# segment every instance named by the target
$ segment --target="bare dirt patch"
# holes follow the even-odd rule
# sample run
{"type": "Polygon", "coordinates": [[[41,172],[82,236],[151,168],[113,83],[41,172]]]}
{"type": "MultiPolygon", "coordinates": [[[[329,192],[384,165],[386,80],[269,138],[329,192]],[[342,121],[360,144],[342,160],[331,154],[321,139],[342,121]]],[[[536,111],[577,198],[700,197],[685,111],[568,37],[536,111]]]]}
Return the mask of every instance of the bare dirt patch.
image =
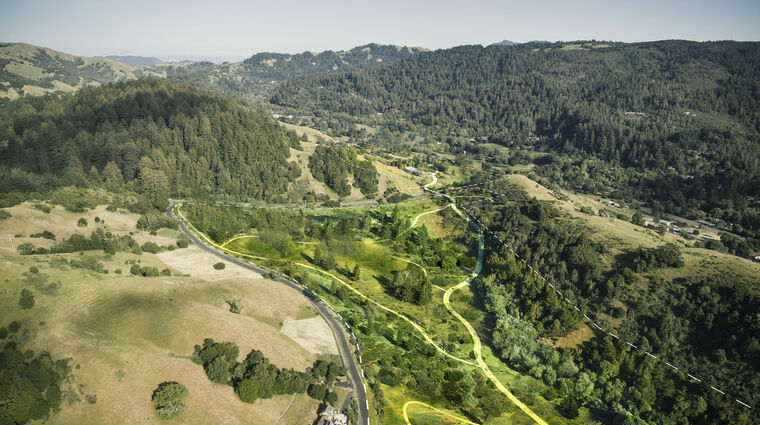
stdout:
{"type": "Polygon", "coordinates": [[[282,332],[308,351],[314,354],[322,353],[329,354],[338,354],[338,352],[332,331],[322,317],[316,317],[308,319],[297,320],[287,317],[283,323],[282,332]]]}
{"type": "Polygon", "coordinates": [[[165,264],[183,273],[194,276],[209,282],[214,282],[229,279],[241,278],[256,279],[262,279],[261,275],[255,272],[209,254],[205,252],[196,246],[191,246],[185,249],[163,252],[157,255],[165,264]],[[219,262],[225,263],[225,268],[221,270],[214,269],[213,265],[219,262]]]}

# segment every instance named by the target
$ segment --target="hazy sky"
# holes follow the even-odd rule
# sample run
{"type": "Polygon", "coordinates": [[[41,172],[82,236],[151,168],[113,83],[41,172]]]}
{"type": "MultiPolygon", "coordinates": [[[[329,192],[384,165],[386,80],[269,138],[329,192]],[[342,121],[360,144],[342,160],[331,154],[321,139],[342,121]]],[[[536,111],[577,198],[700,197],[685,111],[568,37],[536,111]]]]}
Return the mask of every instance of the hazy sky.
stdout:
{"type": "Polygon", "coordinates": [[[191,58],[240,59],[260,51],[295,52],[346,49],[371,42],[437,48],[466,44],[488,44],[505,39],[514,41],[595,39],[622,41],[640,41],[677,38],[696,40],[734,39],[739,40],[760,40],[760,0],[661,0],[515,1],[439,0],[435,1],[393,0],[367,2],[335,0],[308,1],[302,0],[267,1],[217,0],[204,2],[189,0],[86,0],[0,0],[0,41],[25,42],[75,54],[90,56],[111,54],[157,56],[163,59],[191,58]]]}

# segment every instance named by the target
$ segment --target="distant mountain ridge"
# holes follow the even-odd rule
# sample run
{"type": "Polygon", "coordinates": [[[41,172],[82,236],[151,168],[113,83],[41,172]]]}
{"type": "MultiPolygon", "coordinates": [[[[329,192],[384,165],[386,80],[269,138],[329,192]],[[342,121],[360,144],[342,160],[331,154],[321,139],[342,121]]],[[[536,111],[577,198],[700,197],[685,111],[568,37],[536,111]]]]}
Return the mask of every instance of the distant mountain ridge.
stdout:
{"type": "Polygon", "coordinates": [[[125,56],[96,56],[96,58],[103,58],[108,59],[119,62],[129,65],[139,67],[147,66],[151,66],[166,62],[158,58],[154,57],[137,56],[131,55],[127,55],[125,56]]]}
{"type": "Polygon", "coordinates": [[[337,72],[368,68],[392,63],[427,50],[422,48],[371,43],[344,51],[305,52],[297,54],[289,54],[265,52],[256,54],[241,62],[214,64],[207,62],[201,62],[185,65],[160,66],[152,68],[156,71],[165,72],[167,78],[177,81],[238,97],[251,99],[262,96],[281,82],[297,77],[321,73],[337,72]]]}
{"type": "Polygon", "coordinates": [[[38,95],[57,92],[71,92],[87,86],[97,85],[146,77],[160,77],[244,99],[260,98],[278,84],[291,78],[319,73],[355,70],[391,63],[427,50],[423,48],[377,44],[373,43],[343,51],[306,52],[297,54],[268,53],[258,53],[243,61],[215,64],[207,61],[199,62],[184,61],[167,63],[156,57],[127,56],[86,57],[73,55],[23,43],[0,43],[0,98],[14,99],[28,95],[38,95]]]}
{"type": "Polygon", "coordinates": [[[501,40],[503,41],[492,43],[492,45],[513,46],[521,43],[514,42],[509,40],[501,40]]]}

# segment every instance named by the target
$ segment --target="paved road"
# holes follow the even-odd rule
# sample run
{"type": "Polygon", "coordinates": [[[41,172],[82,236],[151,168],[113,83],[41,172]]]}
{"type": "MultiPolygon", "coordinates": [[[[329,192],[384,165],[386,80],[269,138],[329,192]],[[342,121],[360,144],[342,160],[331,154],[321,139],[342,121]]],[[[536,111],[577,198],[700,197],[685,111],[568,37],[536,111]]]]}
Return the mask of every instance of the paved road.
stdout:
{"type": "MultiPolygon", "coordinates": [[[[307,289],[296,283],[288,280],[283,277],[272,279],[294,289],[306,297],[330,326],[337,340],[341,356],[347,367],[349,376],[354,386],[354,392],[358,405],[359,424],[369,424],[368,400],[360,369],[351,353],[351,347],[344,332],[341,324],[325,305],[320,300],[317,296],[307,289]]],[[[186,226],[183,221],[174,215],[174,207],[182,202],[172,201],[166,212],[168,217],[178,222],[180,230],[192,241],[202,249],[216,256],[240,266],[261,274],[268,273],[269,271],[254,264],[240,260],[210,246],[202,241],[192,232],[186,226]]]]}

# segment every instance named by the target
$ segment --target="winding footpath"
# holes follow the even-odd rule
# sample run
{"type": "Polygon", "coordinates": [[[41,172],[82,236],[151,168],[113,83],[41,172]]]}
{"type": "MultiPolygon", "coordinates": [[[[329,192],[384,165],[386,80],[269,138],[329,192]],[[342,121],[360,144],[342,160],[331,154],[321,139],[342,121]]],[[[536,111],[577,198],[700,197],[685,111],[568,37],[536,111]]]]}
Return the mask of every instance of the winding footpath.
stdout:
{"type": "Polygon", "coordinates": [[[484,373],[504,395],[527,415],[537,423],[541,425],[547,425],[547,423],[522,402],[504,385],[499,380],[496,376],[490,369],[483,358],[482,353],[482,342],[471,324],[452,307],[450,300],[451,296],[454,292],[467,286],[482,272],[485,238],[479,226],[466,215],[458,209],[453,202],[450,207],[461,217],[467,221],[467,223],[475,229],[479,237],[478,242],[478,250],[477,265],[474,271],[468,278],[457,285],[450,288],[444,293],[443,300],[445,306],[451,314],[455,316],[466,328],[470,334],[473,340],[473,351],[475,355],[477,365],[484,373]]]}
{"type": "MultiPolygon", "coordinates": [[[[333,274],[308,264],[296,262],[296,265],[329,277],[344,286],[358,296],[385,311],[393,314],[406,321],[420,333],[426,341],[442,354],[461,363],[480,368],[492,383],[515,405],[539,425],[547,425],[547,423],[514,395],[489,368],[482,355],[482,343],[473,326],[460,314],[453,307],[450,300],[454,292],[468,286],[481,272],[483,265],[485,238],[479,226],[457,207],[454,199],[447,195],[433,191],[430,187],[437,183],[437,171],[431,174],[432,181],[424,185],[423,189],[437,196],[443,196],[451,202],[447,205],[438,209],[421,213],[414,218],[410,229],[416,225],[420,217],[437,212],[450,207],[472,227],[478,235],[478,252],[476,269],[463,281],[444,291],[443,302],[448,311],[464,325],[472,337],[475,363],[452,355],[439,346],[420,325],[405,315],[381,304],[363,294],[347,282],[333,274]]],[[[369,424],[369,408],[364,385],[357,365],[340,324],[327,309],[333,310],[326,302],[319,302],[319,297],[300,285],[282,277],[276,280],[297,290],[306,296],[329,324],[336,336],[341,354],[348,365],[352,381],[356,383],[355,390],[359,407],[359,423],[369,424]]],[[[178,209],[182,204],[174,200],[166,213],[169,217],[179,222],[180,228],[190,239],[204,250],[241,266],[260,273],[267,272],[263,268],[235,257],[239,256],[256,259],[267,259],[264,257],[257,257],[231,250],[225,246],[233,241],[248,236],[239,236],[231,239],[219,246],[191,225],[178,209]],[[201,236],[206,241],[201,241],[195,233],[201,236]],[[187,226],[191,227],[194,231],[190,231],[187,226]]],[[[403,416],[407,425],[412,425],[408,413],[409,406],[420,405],[463,423],[475,425],[475,423],[418,401],[407,401],[403,407],[403,416]]]]}

